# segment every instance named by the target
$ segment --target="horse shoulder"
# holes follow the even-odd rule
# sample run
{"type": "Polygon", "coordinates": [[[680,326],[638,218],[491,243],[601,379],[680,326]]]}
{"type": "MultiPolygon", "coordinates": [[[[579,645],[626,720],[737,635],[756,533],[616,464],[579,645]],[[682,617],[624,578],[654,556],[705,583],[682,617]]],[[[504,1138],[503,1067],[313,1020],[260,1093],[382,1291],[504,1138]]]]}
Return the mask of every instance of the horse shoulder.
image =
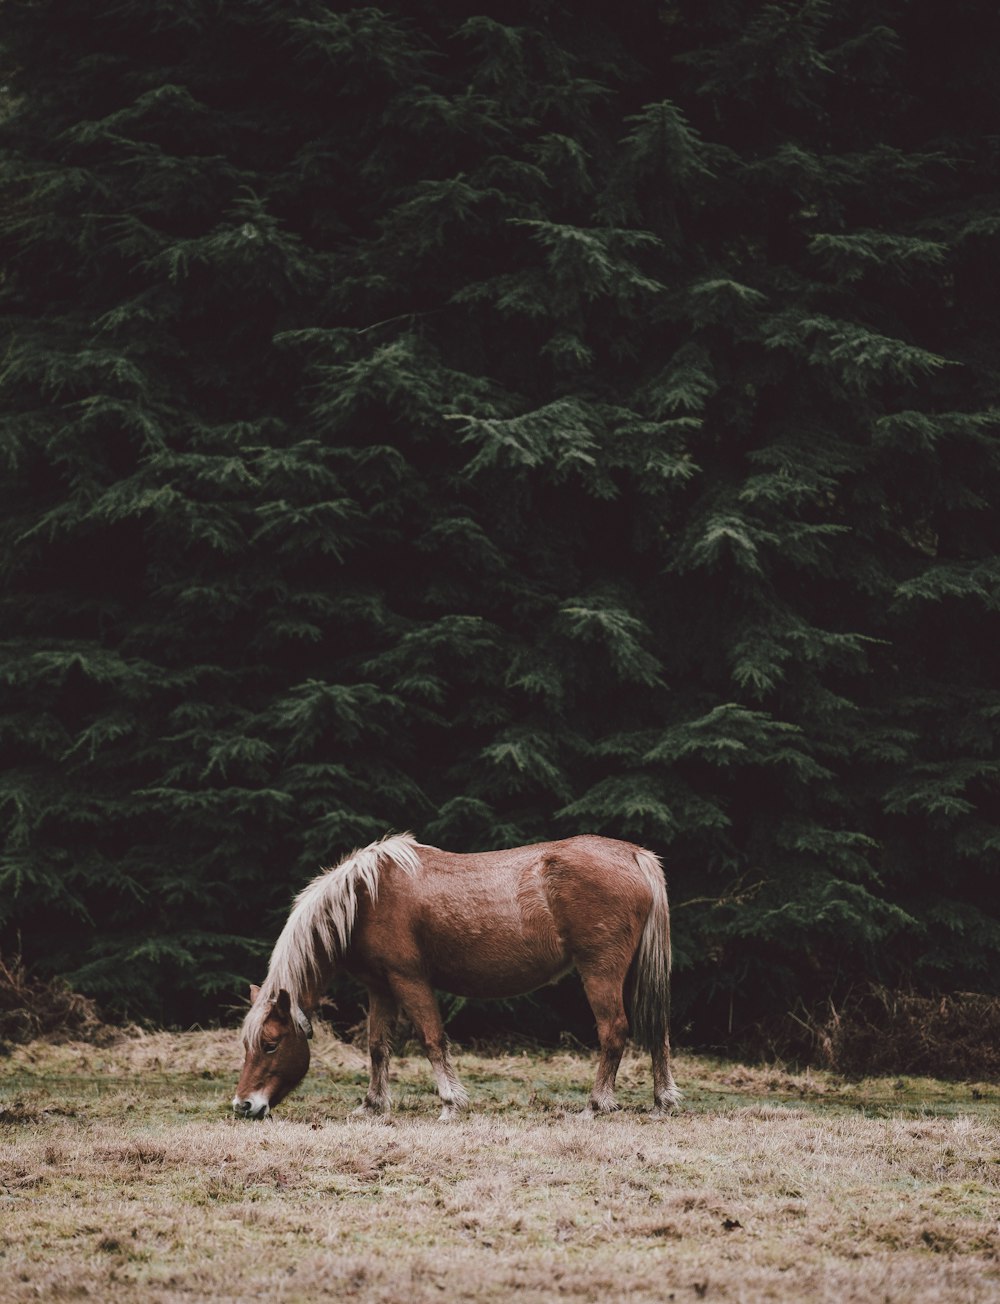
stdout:
{"type": "Polygon", "coordinates": [[[357,914],[348,955],[344,957],[344,967],[362,978],[367,974],[375,975],[384,972],[388,965],[401,971],[420,970],[421,950],[416,934],[417,914],[415,907],[413,877],[397,866],[390,866],[381,874],[375,899],[365,890],[358,893],[357,914]]]}

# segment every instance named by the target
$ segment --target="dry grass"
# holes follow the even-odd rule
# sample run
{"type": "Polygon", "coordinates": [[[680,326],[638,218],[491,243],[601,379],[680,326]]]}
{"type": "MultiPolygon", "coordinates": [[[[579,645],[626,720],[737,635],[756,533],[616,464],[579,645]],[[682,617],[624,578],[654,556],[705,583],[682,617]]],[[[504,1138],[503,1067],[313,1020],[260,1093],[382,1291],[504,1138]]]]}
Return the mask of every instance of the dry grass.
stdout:
{"type": "Polygon", "coordinates": [[[111,1047],[30,1044],[0,1063],[0,1300],[308,1300],[328,1298],[417,1303],[430,1300],[696,1301],[994,1301],[1000,1298],[1000,1144],[992,1088],[891,1080],[849,1084],[820,1072],[798,1075],[681,1057],[676,1075],[688,1092],[688,1108],[666,1123],[639,1114],[649,1092],[648,1065],[634,1057],[622,1066],[624,1113],[588,1122],[573,1112],[585,1099],[593,1064],[584,1054],[458,1056],[476,1109],[458,1124],[438,1125],[425,1065],[411,1054],[397,1061],[393,1125],[347,1120],[364,1082],[363,1055],[319,1032],[317,1065],[274,1123],[236,1124],[226,1115],[239,1057],[234,1033],[134,1035],[111,1047]]]}

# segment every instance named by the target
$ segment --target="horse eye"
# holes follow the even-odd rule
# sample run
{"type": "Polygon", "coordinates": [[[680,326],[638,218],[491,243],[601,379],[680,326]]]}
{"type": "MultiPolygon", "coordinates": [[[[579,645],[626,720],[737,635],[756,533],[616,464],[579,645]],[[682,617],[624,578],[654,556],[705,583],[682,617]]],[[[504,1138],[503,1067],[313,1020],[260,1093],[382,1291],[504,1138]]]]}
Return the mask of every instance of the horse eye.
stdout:
{"type": "Polygon", "coordinates": [[[278,1047],[278,1043],[266,1041],[262,1043],[262,1048],[265,1054],[271,1055],[275,1053],[278,1047]]]}

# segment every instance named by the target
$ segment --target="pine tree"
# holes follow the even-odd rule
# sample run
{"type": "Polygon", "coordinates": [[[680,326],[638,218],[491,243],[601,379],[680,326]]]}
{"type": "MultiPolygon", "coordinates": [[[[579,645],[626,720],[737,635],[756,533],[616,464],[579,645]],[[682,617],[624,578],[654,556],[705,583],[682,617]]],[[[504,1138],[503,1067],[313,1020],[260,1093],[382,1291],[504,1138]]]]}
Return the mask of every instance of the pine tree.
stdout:
{"type": "Polygon", "coordinates": [[[997,595],[997,351],[989,283],[997,231],[989,9],[961,0],[946,29],[901,4],[770,3],[530,5],[263,3],[251,6],[13,4],[6,47],[3,396],[4,745],[0,939],[122,1009],[199,1018],[257,973],[294,890],[319,866],[393,827],[454,849],[501,846],[588,830],[641,840],[664,854],[675,907],[678,1005],[695,1038],[714,1038],[868,976],[944,986],[996,984],[999,933],[991,877],[999,836],[989,800],[997,761],[997,689],[991,654],[997,595]]]}

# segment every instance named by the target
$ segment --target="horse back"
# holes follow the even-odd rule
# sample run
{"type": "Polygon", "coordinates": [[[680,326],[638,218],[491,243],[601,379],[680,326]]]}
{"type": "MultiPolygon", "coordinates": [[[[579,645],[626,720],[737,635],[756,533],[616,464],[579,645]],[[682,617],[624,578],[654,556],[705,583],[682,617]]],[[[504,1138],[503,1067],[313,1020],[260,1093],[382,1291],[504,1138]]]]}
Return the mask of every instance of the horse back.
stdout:
{"type": "Polygon", "coordinates": [[[627,963],[633,954],[650,906],[650,890],[635,858],[641,849],[629,843],[587,835],[494,852],[457,854],[419,845],[420,868],[412,874],[388,865],[380,881],[377,900],[361,902],[349,967],[369,978],[388,966],[422,972],[438,988],[466,995],[514,995],[556,980],[578,963],[605,954],[612,963],[627,963]]]}

